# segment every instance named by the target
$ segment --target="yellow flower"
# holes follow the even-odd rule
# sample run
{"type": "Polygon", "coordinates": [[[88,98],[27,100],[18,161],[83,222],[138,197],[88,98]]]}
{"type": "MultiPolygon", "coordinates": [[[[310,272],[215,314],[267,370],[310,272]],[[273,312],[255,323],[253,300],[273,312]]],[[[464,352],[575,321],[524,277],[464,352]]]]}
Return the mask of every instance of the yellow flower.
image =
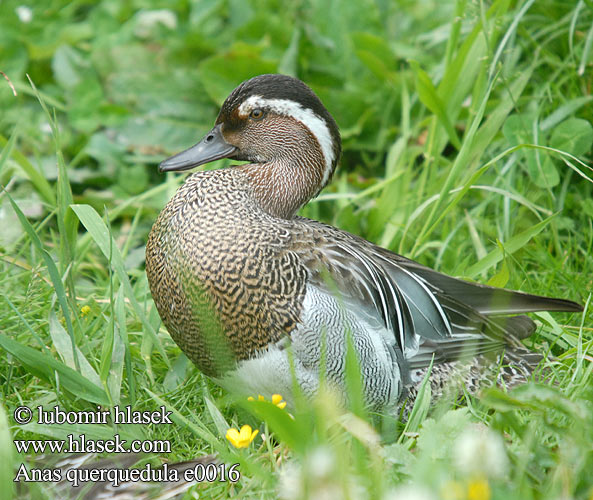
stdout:
{"type": "Polygon", "coordinates": [[[253,431],[249,425],[243,425],[240,431],[234,428],[228,429],[226,435],[227,440],[236,448],[247,448],[259,432],[257,429],[253,431]]]}
{"type": "Polygon", "coordinates": [[[82,316],[84,317],[88,315],[88,314],[91,310],[90,306],[86,305],[82,307],[80,311],[81,315],[82,316]]]}
{"type": "Polygon", "coordinates": [[[279,394],[273,394],[272,397],[272,403],[281,409],[285,408],[287,404],[285,400],[284,402],[283,399],[281,395],[279,394]]]}
{"type": "MultiPolygon", "coordinates": [[[[273,394],[272,397],[272,403],[281,409],[285,408],[287,404],[286,401],[283,401],[283,397],[279,394],[273,394]]],[[[259,396],[258,394],[258,401],[265,401],[265,400],[264,396],[260,394],[259,396]]],[[[255,401],[255,400],[252,396],[248,397],[248,401],[255,401]]]]}
{"type": "Polygon", "coordinates": [[[480,478],[472,480],[468,483],[468,489],[467,496],[468,500],[490,500],[491,494],[489,484],[487,480],[483,478],[480,478]]]}

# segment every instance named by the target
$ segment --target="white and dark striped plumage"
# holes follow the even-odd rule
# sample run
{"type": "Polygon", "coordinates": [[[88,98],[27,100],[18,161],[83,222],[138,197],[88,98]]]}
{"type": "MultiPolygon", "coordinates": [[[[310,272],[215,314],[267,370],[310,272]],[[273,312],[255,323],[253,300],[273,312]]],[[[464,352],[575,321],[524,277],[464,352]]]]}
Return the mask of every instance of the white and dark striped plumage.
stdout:
{"type": "Polygon", "coordinates": [[[289,400],[293,385],[290,357],[297,380],[305,393],[314,395],[319,383],[321,366],[325,366],[325,378],[339,390],[343,389],[346,334],[350,334],[359,358],[365,396],[370,407],[386,411],[398,407],[407,387],[413,385],[433,359],[441,375],[467,357],[480,359],[504,349],[521,359],[525,350],[519,341],[534,332],[535,325],[527,316],[507,316],[538,310],[580,311],[582,307],[573,302],[488,287],[451,278],[331,226],[294,215],[329,182],[339,160],[341,146],[338,126],[315,94],[301,81],[284,75],[261,75],[240,84],[225,101],[212,131],[195,146],[161,163],[161,170],[184,170],[225,156],[249,163],[191,175],[158,217],[147,243],[147,274],[157,309],[174,339],[202,371],[234,389],[253,394],[280,393],[289,400]]]}

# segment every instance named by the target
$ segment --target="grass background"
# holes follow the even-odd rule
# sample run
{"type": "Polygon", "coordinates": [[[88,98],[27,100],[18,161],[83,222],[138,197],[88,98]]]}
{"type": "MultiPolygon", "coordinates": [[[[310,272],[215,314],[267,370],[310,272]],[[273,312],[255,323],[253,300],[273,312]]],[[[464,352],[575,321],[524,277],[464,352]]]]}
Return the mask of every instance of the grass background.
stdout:
{"type": "MultiPolygon", "coordinates": [[[[157,0],[42,2],[1,1],[0,6],[0,68],[14,86],[0,77],[0,297],[0,375],[2,393],[0,482],[10,492],[14,467],[24,460],[15,454],[11,439],[54,438],[85,432],[87,436],[168,439],[173,449],[167,460],[181,460],[217,451],[226,463],[240,463],[241,481],[198,486],[193,494],[208,498],[392,498],[593,498],[593,317],[589,305],[593,274],[592,87],[593,4],[589,1],[358,0],[310,1],[204,0],[161,2],[157,0]],[[328,394],[295,410],[294,420],[269,403],[236,404],[192,367],[161,326],[144,274],[144,244],[156,215],[184,179],[180,174],[157,174],[158,161],[196,142],[211,126],[226,95],[245,78],[265,72],[281,72],[300,77],[316,91],[340,125],[344,143],[343,159],[332,184],[301,212],[348,230],[449,274],[534,293],[570,298],[587,305],[584,315],[536,314],[540,327],[526,345],[556,357],[547,363],[553,379],[510,391],[492,390],[458,409],[450,400],[429,409],[427,390],[407,425],[358,412],[339,416],[328,394]],[[22,404],[80,410],[129,404],[138,410],[153,410],[163,403],[175,411],[175,426],[120,426],[16,425],[11,413],[22,404]],[[249,449],[235,450],[223,439],[227,428],[248,423],[272,440],[256,438],[249,449]],[[484,425],[477,443],[486,443],[464,462],[463,450],[477,423],[484,425]],[[504,475],[487,461],[501,442],[504,475]],[[485,465],[476,469],[481,448],[485,465]]],[[[43,484],[31,494],[43,496],[43,484]]]]}

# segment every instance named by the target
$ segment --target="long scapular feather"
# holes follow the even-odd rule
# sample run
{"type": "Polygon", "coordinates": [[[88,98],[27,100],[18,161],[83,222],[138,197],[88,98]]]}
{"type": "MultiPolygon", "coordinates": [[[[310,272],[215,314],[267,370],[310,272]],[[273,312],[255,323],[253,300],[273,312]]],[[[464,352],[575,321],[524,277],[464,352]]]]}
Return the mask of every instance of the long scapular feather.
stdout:
{"type": "Polygon", "coordinates": [[[398,265],[385,266],[386,270],[397,284],[403,295],[413,316],[416,332],[423,337],[436,340],[445,338],[451,335],[451,330],[448,319],[438,301],[434,295],[418,277],[398,265]]]}
{"type": "Polygon", "coordinates": [[[466,304],[481,313],[489,315],[522,313],[538,311],[555,311],[578,312],[583,310],[582,305],[569,300],[533,295],[465,281],[445,275],[420,265],[409,266],[410,271],[420,276],[429,284],[437,288],[446,294],[466,304]]]}

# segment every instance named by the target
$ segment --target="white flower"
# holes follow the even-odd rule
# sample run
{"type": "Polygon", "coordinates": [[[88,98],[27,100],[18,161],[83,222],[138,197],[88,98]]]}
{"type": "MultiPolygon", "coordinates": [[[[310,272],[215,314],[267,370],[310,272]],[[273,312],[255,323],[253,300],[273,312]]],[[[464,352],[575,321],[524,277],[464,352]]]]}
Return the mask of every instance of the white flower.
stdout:
{"type": "Polygon", "coordinates": [[[295,463],[289,463],[282,468],[279,475],[278,491],[279,497],[283,500],[296,500],[302,497],[303,492],[302,491],[303,482],[301,466],[295,463]]]}
{"type": "Polygon", "coordinates": [[[456,467],[464,474],[470,476],[503,477],[507,471],[508,465],[508,460],[502,438],[483,424],[475,424],[468,427],[461,435],[454,451],[454,459],[456,467]]]}
{"type": "Polygon", "coordinates": [[[335,462],[335,458],[331,450],[326,447],[318,447],[313,452],[308,459],[308,465],[309,473],[314,477],[318,479],[331,479],[335,462]]]}
{"type": "Polygon", "coordinates": [[[338,464],[334,451],[326,446],[320,446],[304,457],[302,463],[292,462],[282,468],[279,475],[278,492],[278,497],[283,500],[301,500],[306,491],[306,498],[317,500],[345,500],[353,497],[359,500],[366,500],[368,496],[355,475],[341,473],[337,468],[338,464]],[[347,477],[347,484],[343,484],[343,477],[347,477]]]}
{"type": "Polygon", "coordinates": [[[15,11],[19,19],[22,23],[30,23],[32,20],[33,16],[33,12],[31,8],[23,5],[16,7],[15,11]]]}
{"type": "Polygon", "coordinates": [[[145,10],[141,11],[136,14],[136,24],[134,30],[135,35],[141,38],[149,38],[155,28],[159,23],[172,30],[177,27],[177,16],[172,10],[166,9],[158,9],[154,10],[145,10]]]}

